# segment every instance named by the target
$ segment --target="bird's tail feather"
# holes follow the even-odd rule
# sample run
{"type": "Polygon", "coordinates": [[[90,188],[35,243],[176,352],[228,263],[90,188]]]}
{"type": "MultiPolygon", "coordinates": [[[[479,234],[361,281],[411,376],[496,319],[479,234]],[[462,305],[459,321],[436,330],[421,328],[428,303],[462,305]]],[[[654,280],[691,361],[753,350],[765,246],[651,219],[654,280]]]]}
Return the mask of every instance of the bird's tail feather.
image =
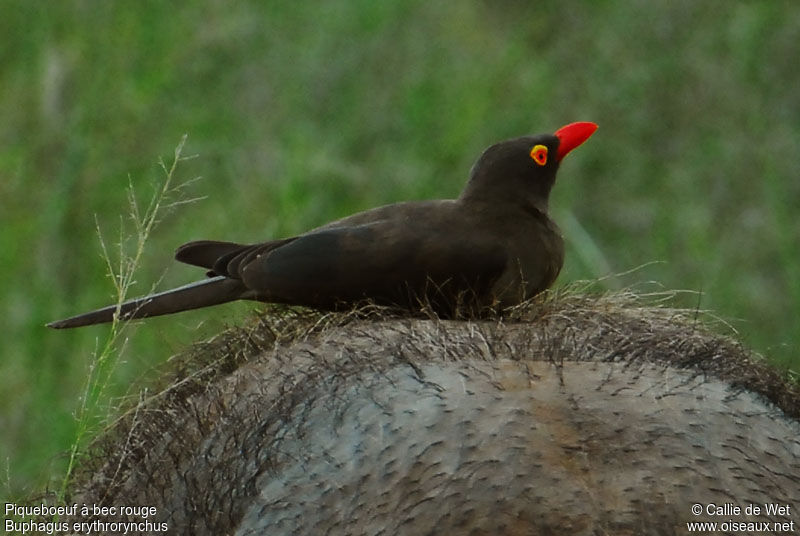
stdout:
{"type": "Polygon", "coordinates": [[[156,316],[169,314],[224,303],[242,298],[245,288],[241,281],[219,276],[188,284],[174,289],[124,302],[120,306],[114,305],[106,307],[47,324],[48,327],[60,329],[112,322],[115,315],[119,309],[120,319],[124,320],[156,316]]]}

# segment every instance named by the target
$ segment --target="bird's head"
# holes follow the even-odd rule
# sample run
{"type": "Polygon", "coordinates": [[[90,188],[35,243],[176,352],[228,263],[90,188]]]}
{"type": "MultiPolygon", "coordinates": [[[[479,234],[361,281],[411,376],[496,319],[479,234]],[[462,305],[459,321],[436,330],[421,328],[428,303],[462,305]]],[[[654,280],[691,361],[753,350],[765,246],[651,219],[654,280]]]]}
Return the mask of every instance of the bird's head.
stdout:
{"type": "Polygon", "coordinates": [[[597,128],[596,124],[589,122],[577,122],[562,127],[553,134],[544,134],[522,137],[504,141],[493,145],[484,151],[472,168],[469,181],[459,199],[471,201],[505,203],[512,202],[530,205],[541,211],[546,211],[550,191],[555,181],[556,172],[561,161],[568,153],[588,139],[597,128]]]}

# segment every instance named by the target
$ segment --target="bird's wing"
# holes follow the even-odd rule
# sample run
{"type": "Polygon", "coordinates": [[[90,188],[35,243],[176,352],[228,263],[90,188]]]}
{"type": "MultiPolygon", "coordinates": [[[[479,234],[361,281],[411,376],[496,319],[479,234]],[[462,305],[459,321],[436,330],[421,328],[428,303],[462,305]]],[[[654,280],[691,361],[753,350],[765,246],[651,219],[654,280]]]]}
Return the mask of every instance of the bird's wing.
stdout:
{"type": "Polygon", "coordinates": [[[450,302],[460,298],[459,293],[470,292],[482,297],[506,267],[506,251],[494,242],[477,240],[474,235],[464,236],[473,229],[432,227],[414,221],[381,220],[364,224],[321,229],[286,241],[277,247],[272,243],[249,248],[228,261],[227,269],[232,277],[238,277],[263,300],[330,308],[366,299],[381,303],[415,306],[421,298],[450,302]]]}
{"type": "Polygon", "coordinates": [[[179,247],[176,251],[175,256],[176,260],[184,263],[209,269],[209,276],[223,275],[229,277],[236,273],[236,269],[229,270],[228,266],[232,261],[235,267],[249,255],[267,251],[288,243],[295,238],[284,239],[249,245],[229,242],[205,240],[190,242],[179,247]]]}
{"type": "Polygon", "coordinates": [[[175,259],[181,262],[192,265],[208,269],[212,269],[219,258],[229,254],[234,251],[238,251],[247,246],[241,244],[229,242],[206,240],[200,240],[187,243],[180,246],[175,253],[175,259]]]}

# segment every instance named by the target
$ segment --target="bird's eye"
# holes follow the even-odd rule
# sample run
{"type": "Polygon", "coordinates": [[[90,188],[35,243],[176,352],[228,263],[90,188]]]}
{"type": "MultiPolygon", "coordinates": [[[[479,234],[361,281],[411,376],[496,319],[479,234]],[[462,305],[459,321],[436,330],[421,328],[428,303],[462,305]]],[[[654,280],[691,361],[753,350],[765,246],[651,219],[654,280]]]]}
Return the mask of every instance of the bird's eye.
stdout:
{"type": "Polygon", "coordinates": [[[543,166],[547,164],[547,158],[548,150],[546,146],[538,144],[532,148],[530,152],[530,156],[538,165],[543,166]]]}

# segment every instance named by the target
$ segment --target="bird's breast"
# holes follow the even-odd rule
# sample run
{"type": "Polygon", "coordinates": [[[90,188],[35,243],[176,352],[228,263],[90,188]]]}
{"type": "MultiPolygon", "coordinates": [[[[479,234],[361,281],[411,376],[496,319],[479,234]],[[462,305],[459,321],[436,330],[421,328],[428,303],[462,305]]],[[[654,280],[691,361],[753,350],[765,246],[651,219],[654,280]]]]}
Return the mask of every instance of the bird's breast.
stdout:
{"type": "Polygon", "coordinates": [[[544,221],[531,222],[527,225],[517,227],[515,231],[510,231],[504,240],[507,253],[507,261],[505,269],[493,287],[494,300],[502,307],[515,305],[540,293],[550,287],[555,281],[562,267],[564,259],[564,247],[561,235],[554,223],[548,219],[544,221]]]}

